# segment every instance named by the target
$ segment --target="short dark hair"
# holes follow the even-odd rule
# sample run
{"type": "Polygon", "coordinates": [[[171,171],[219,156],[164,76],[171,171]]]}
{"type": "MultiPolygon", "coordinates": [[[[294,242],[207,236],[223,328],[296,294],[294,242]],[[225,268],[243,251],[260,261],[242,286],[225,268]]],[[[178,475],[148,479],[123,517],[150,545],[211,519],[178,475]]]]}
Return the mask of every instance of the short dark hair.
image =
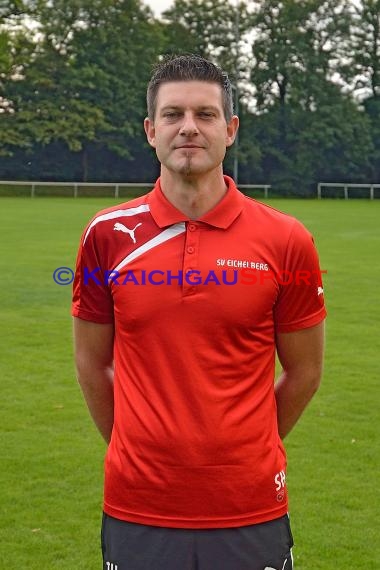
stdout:
{"type": "Polygon", "coordinates": [[[222,92],[223,111],[227,122],[231,120],[233,113],[233,104],[232,87],[230,81],[226,72],[208,60],[200,56],[191,54],[176,56],[165,56],[162,62],[156,65],[148,85],[147,92],[147,106],[148,116],[152,121],[155,115],[158,90],[161,84],[174,81],[202,81],[216,83],[220,85],[222,92]]]}

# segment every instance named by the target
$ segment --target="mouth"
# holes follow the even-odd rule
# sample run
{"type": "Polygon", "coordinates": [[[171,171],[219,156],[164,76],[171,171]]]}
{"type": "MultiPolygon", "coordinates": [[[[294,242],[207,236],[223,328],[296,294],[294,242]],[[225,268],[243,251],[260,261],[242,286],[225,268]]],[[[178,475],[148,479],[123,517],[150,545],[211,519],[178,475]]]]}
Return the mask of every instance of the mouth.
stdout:
{"type": "Polygon", "coordinates": [[[189,149],[204,148],[198,145],[188,144],[184,145],[182,145],[175,148],[178,149],[189,149]]]}

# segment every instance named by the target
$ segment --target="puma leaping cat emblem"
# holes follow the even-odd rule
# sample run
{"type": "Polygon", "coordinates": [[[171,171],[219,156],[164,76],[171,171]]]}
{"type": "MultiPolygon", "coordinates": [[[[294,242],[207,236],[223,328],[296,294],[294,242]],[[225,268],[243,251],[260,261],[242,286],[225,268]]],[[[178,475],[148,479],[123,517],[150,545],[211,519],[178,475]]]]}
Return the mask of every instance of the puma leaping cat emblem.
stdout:
{"type": "Polygon", "coordinates": [[[134,244],[136,243],[135,232],[135,231],[138,227],[142,225],[142,223],[139,223],[132,229],[127,228],[126,226],[118,222],[114,224],[114,228],[112,228],[116,231],[120,231],[124,233],[127,233],[131,238],[134,244]]]}

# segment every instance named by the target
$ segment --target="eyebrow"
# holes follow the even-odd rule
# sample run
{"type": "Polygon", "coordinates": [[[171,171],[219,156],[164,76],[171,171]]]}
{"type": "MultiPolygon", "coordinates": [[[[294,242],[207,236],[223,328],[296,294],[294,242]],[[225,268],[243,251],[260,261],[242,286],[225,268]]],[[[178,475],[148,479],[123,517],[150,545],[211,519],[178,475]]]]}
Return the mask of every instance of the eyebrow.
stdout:
{"type": "MultiPolygon", "coordinates": [[[[219,114],[220,112],[219,108],[212,105],[201,105],[197,107],[196,106],[196,111],[202,111],[206,110],[215,112],[215,113],[219,114]]],[[[179,111],[183,110],[183,106],[177,105],[167,105],[160,110],[160,113],[162,113],[169,110],[177,110],[179,111]]]]}

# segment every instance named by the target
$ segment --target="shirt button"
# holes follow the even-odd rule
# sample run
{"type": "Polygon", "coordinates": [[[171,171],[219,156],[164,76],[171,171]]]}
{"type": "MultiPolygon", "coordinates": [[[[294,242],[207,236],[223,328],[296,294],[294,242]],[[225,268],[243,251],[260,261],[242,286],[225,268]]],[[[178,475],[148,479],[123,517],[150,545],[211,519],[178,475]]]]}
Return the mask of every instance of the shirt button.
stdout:
{"type": "Polygon", "coordinates": [[[187,253],[191,254],[194,253],[195,250],[194,247],[190,246],[188,247],[187,248],[187,253]]]}
{"type": "Polygon", "coordinates": [[[196,230],[197,229],[195,224],[189,224],[188,227],[189,231],[193,231],[192,232],[196,230]]]}

